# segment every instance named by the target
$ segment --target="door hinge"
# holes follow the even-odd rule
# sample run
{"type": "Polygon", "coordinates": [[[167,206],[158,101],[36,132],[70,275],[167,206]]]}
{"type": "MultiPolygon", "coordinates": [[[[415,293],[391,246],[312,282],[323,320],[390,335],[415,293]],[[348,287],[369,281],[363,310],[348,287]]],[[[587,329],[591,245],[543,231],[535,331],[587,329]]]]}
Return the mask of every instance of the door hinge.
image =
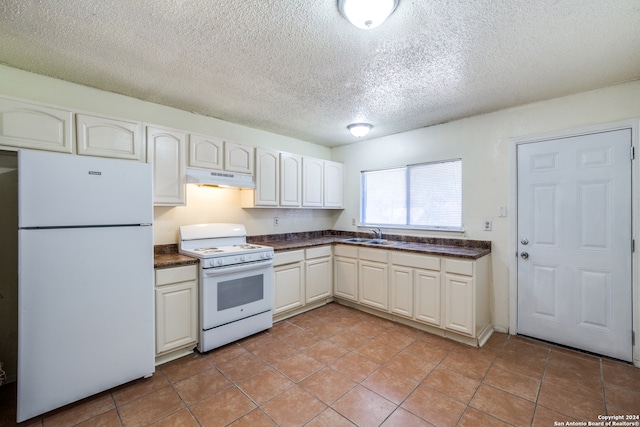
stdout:
{"type": "Polygon", "coordinates": [[[635,147],[632,146],[630,150],[631,161],[632,160],[636,159],[635,158],[635,147]]]}
{"type": "Polygon", "coordinates": [[[632,239],[631,246],[632,253],[635,253],[635,239],[632,239]]]}
{"type": "Polygon", "coordinates": [[[632,330],[632,346],[635,346],[635,331],[632,330]]]}

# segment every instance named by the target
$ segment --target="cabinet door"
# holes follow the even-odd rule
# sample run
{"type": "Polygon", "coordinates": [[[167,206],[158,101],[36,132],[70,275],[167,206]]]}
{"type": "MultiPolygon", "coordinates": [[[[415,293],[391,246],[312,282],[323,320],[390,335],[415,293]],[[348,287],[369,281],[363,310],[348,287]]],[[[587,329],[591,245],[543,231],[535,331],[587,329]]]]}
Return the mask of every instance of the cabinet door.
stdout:
{"type": "Polygon", "coordinates": [[[275,279],[274,294],[274,314],[276,314],[305,305],[304,304],[304,290],[303,261],[298,263],[282,265],[274,268],[275,279]]]}
{"type": "Polygon", "coordinates": [[[454,331],[474,336],[475,322],[475,314],[473,298],[473,292],[474,282],[472,277],[452,274],[445,274],[445,328],[454,331]]]}
{"type": "Polygon", "coordinates": [[[256,178],[255,201],[255,205],[260,206],[278,206],[279,202],[279,174],[280,168],[279,153],[276,151],[266,150],[258,148],[256,151],[256,178]]]}
{"type": "Polygon", "coordinates": [[[154,192],[154,205],[163,205],[174,206],[185,205],[185,185],[186,181],[185,160],[185,134],[181,132],[153,127],[147,127],[147,160],[153,164],[154,192]]]}
{"type": "Polygon", "coordinates": [[[126,159],[144,161],[144,153],[142,141],[142,124],[139,122],[134,122],[110,119],[82,114],[76,114],[76,127],[77,149],[78,154],[85,155],[126,159]]]}
{"type": "Polygon", "coordinates": [[[227,171],[251,174],[253,174],[254,164],[254,147],[239,144],[225,141],[224,149],[225,153],[224,169],[227,171]]]}
{"type": "Polygon", "coordinates": [[[325,161],[324,164],[324,207],[331,208],[343,208],[343,165],[340,163],[325,161]]]}
{"type": "Polygon", "coordinates": [[[339,297],[354,301],[358,301],[358,263],[356,258],[346,258],[338,256],[334,258],[334,278],[335,282],[334,289],[334,294],[339,297]]]}
{"type": "Polygon", "coordinates": [[[301,192],[302,178],[301,174],[302,168],[302,157],[298,155],[289,153],[280,153],[280,205],[283,206],[295,207],[301,205],[301,192]]]}
{"type": "Polygon", "coordinates": [[[195,134],[190,134],[189,139],[189,151],[188,166],[210,170],[222,170],[223,166],[223,150],[224,142],[222,139],[195,134]]]}
{"type": "Polygon", "coordinates": [[[390,306],[390,311],[396,314],[411,318],[413,315],[414,283],[414,272],[412,268],[397,266],[391,266],[390,294],[391,299],[390,306]]]}
{"type": "Polygon", "coordinates": [[[306,299],[306,303],[308,303],[324,298],[330,297],[332,289],[332,273],[333,275],[331,257],[324,257],[311,260],[305,262],[305,267],[306,299]]]}
{"type": "Polygon", "coordinates": [[[197,342],[197,285],[195,281],[194,281],[156,287],[156,353],[162,353],[182,347],[197,342]]]}
{"type": "Polygon", "coordinates": [[[435,326],[441,326],[441,273],[427,270],[414,269],[415,298],[415,319],[435,326]]]}
{"type": "Polygon", "coordinates": [[[302,192],[302,205],[308,207],[323,207],[323,182],[324,160],[307,157],[303,157],[302,162],[303,185],[302,192]]]}
{"type": "Polygon", "coordinates": [[[388,265],[382,263],[360,260],[358,273],[359,295],[359,302],[379,309],[388,310],[388,265]]]}
{"type": "Polygon", "coordinates": [[[0,145],[69,153],[73,153],[72,140],[72,112],[54,108],[0,98],[0,145]]]}

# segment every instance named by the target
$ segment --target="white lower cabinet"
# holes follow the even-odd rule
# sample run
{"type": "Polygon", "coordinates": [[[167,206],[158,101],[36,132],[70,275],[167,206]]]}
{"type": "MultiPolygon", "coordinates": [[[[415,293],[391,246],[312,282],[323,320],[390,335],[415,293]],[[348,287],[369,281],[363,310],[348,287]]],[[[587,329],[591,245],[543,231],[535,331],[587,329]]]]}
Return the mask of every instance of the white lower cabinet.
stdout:
{"type": "Polygon", "coordinates": [[[439,327],[442,327],[441,312],[441,307],[442,303],[441,296],[441,290],[442,284],[440,272],[430,270],[414,269],[413,273],[414,277],[415,295],[415,310],[414,314],[416,320],[439,327]]]}
{"type": "Polygon", "coordinates": [[[392,312],[435,326],[441,327],[441,289],[440,258],[426,255],[420,255],[394,251],[391,255],[391,296],[393,303],[392,312]],[[411,294],[411,303],[407,300],[411,294]]]}
{"type": "Polygon", "coordinates": [[[413,318],[414,292],[414,270],[408,267],[392,265],[390,271],[390,312],[399,315],[410,318],[413,318]]]}
{"type": "Polygon", "coordinates": [[[175,267],[155,270],[155,277],[156,335],[156,363],[163,363],[191,352],[197,343],[198,335],[198,301],[197,268],[196,264],[187,266],[175,267]]]}
{"type": "Polygon", "coordinates": [[[476,327],[476,304],[474,304],[476,297],[476,287],[474,273],[476,266],[475,262],[460,260],[446,259],[444,262],[445,273],[444,278],[444,283],[445,293],[444,297],[445,315],[445,328],[465,334],[474,335],[476,327]]]}
{"type": "Polygon", "coordinates": [[[308,304],[318,300],[331,297],[332,293],[333,282],[332,253],[331,246],[322,246],[320,247],[309,248],[305,250],[305,291],[306,298],[305,303],[308,304]]]}
{"type": "Polygon", "coordinates": [[[302,307],[305,303],[304,284],[304,250],[294,250],[275,253],[274,260],[274,274],[275,278],[274,291],[274,315],[294,309],[302,307]]]}
{"type": "Polygon", "coordinates": [[[423,324],[428,326],[430,331],[440,330],[443,335],[474,345],[482,345],[491,334],[489,291],[489,276],[490,256],[469,260],[418,254],[409,252],[344,245],[336,245],[334,249],[334,297],[346,300],[409,320],[415,326],[423,324]]]}
{"type": "Polygon", "coordinates": [[[276,252],[274,262],[275,277],[274,298],[274,315],[285,313],[279,319],[316,307],[320,304],[335,298],[349,305],[360,306],[364,309],[385,313],[397,321],[404,321],[413,326],[473,345],[483,345],[491,334],[490,303],[490,255],[473,260],[425,255],[397,250],[337,244],[304,249],[276,252]]]}
{"type": "Polygon", "coordinates": [[[357,247],[345,245],[336,245],[334,248],[334,295],[344,299],[356,302],[358,301],[358,251],[357,247]]]}
{"type": "Polygon", "coordinates": [[[389,275],[388,258],[388,251],[384,250],[375,249],[359,248],[358,275],[358,288],[359,296],[358,301],[362,304],[383,310],[388,310],[389,275]]]}
{"type": "Polygon", "coordinates": [[[332,245],[327,245],[298,250],[280,251],[275,253],[274,262],[275,283],[274,288],[274,319],[279,320],[319,306],[333,299],[333,268],[332,245]]]}

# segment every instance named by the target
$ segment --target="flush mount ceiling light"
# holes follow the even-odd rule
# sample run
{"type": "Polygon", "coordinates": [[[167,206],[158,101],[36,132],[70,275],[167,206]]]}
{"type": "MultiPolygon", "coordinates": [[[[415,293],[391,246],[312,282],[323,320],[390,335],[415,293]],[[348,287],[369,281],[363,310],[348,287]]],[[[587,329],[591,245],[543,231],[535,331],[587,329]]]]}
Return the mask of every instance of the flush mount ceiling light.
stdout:
{"type": "Polygon", "coordinates": [[[371,29],[376,27],[383,23],[393,12],[398,4],[398,0],[338,0],[338,7],[341,14],[357,27],[363,29],[371,29]]]}
{"type": "Polygon", "coordinates": [[[365,123],[355,123],[348,125],[347,128],[351,133],[353,136],[358,137],[362,137],[368,134],[368,133],[373,126],[371,124],[365,123]]]}

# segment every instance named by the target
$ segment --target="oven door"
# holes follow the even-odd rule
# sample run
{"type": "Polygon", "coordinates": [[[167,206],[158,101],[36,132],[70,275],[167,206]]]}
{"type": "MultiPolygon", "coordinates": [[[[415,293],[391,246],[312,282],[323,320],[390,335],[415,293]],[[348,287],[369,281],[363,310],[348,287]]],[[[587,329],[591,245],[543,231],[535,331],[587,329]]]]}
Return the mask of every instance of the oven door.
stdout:
{"type": "Polygon", "coordinates": [[[219,269],[213,268],[201,269],[200,286],[200,309],[201,329],[206,330],[272,310],[272,294],[274,275],[272,261],[264,263],[249,264],[219,269]]]}

